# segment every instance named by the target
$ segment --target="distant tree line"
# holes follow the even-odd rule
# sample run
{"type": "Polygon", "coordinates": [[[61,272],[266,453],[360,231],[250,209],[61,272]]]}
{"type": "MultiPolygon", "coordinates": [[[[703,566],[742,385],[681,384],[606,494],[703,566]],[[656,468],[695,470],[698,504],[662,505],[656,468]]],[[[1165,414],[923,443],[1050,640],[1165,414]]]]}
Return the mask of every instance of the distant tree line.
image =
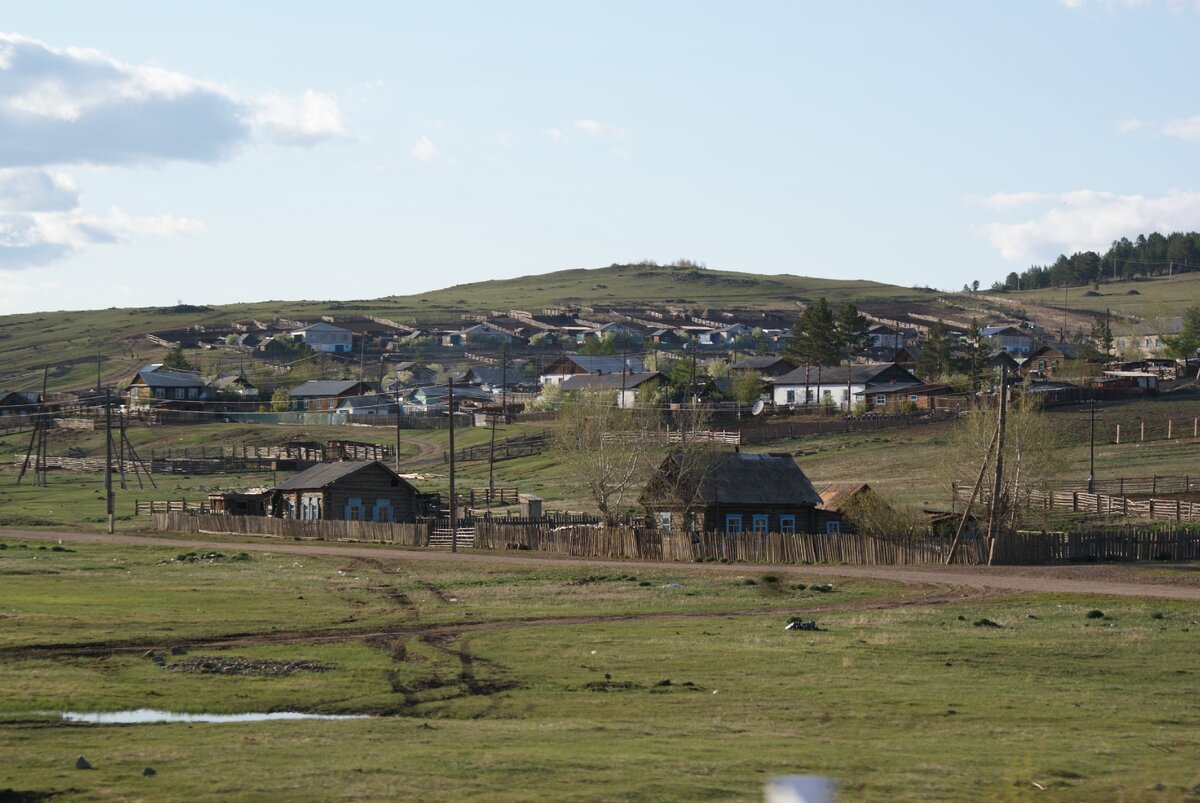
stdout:
{"type": "Polygon", "coordinates": [[[1059,287],[1084,286],[1106,280],[1124,280],[1200,270],[1200,232],[1161,234],[1156,232],[1148,235],[1139,235],[1133,242],[1124,237],[1114,242],[1103,255],[1093,251],[1078,252],[1070,256],[1061,253],[1052,264],[1043,266],[1033,265],[1022,273],[1010,272],[1004,281],[994,283],[990,289],[994,292],[1001,292],[1059,287]]]}

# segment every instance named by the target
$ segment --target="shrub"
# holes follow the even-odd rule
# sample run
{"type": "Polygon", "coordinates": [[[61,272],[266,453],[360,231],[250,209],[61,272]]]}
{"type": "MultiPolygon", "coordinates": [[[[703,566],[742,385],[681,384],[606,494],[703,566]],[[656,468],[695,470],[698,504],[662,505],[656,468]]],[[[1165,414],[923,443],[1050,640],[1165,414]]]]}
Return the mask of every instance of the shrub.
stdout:
{"type": "Polygon", "coordinates": [[[1101,619],[1106,617],[1103,611],[1096,609],[1092,609],[1087,612],[1086,618],[1091,619],[1101,619]]]}

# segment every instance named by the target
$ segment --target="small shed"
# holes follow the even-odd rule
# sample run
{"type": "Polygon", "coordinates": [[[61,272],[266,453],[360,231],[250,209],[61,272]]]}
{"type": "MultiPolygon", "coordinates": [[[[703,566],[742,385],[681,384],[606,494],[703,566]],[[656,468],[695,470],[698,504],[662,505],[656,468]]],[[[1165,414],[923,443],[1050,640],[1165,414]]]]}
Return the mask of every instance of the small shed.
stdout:
{"type": "Polygon", "coordinates": [[[297,474],[275,488],[276,509],[283,517],[307,520],[340,520],[386,522],[413,522],[420,511],[419,490],[378,460],[321,463],[297,474]]]}

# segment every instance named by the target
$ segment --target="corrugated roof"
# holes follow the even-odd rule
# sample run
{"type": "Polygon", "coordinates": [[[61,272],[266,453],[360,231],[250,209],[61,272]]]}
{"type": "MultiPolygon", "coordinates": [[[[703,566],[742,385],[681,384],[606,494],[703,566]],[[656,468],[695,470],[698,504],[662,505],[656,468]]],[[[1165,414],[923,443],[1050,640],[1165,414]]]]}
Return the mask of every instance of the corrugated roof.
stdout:
{"type": "Polygon", "coordinates": [[[304,490],[322,488],[336,481],[369,467],[377,465],[394,476],[398,476],[379,461],[342,461],[338,462],[321,463],[303,471],[277,486],[277,490],[304,490]]]}

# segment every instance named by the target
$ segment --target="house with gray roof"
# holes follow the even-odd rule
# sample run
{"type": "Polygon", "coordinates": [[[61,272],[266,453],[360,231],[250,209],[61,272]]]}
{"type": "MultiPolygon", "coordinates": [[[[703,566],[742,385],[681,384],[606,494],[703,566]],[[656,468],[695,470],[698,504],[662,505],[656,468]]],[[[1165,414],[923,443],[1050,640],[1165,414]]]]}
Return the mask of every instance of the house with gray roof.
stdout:
{"type": "Polygon", "coordinates": [[[572,376],[559,384],[564,392],[583,391],[613,391],[616,395],[617,406],[623,409],[629,409],[635,406],[646,387],[653,386],[662,387],[669,379],[659,371],[622,374],[584,374],[572,376]]]}
{"type": "Polygon", "coordinates": [[[310,521],[327,520],[390,522],[412,522],[421,512],[421,494],[414,486],[379,461],[343,461],[321,463],[297,474],[274,488],[275,510],[283,517],[310,521]]]}
{"type": "Polygon", "coordinates": [[[835,405],[844,410],[850,409],[857,396],[869,394],[872,388],[886,386],[891,391],[903,386],[917,386],[925,384],[909,371],[892,362],[842,366],[810,366],[798,368],[774,380],[771,384],[772,399],[777,407],[792,407],[810,404],[835,405]]]}
{"type": "Polygon", "coordinates": [[[208,398],[209,386],[198,372],[168,369],[161,364],[151,364],[138,371],[128,387],[130,408],[142,408],[168,401],[200,401],[208,398]]]}
{"type": "Polygon", "coordinates": [[[309,380],[293,388],[288,391],[291,409],[309,411],[331,411],[337,409],[342,399],[353,396],[365,395],[375,389],[371,384],[364,381],[345,379],[341,380],[309,380]]]}
{"type": "Polygon", "coordinates": [[[302,342],[314,351],[337,353],[350,353],[353,349],[353,341],[354,333],[350,330],[321,321],[290,332],[292,336],[297,341],[302,342]]]}
{"type": "Polygon", "coordinates": [[[667,456],[648,482],[638,502],[646,510],[648,523],[659,530],[680,532],[717,531],[729,534],[816,532],[823,517],[817,511],[823,499],[790,454],[733,452],[716,455],[708,459],[692,457],[678,449],[667,456]]]}
{"type": "Polygon", "coordinates": [[[589,374],[600,375],[626,372],[633,373],[642,373],[644,369],[641,359],[635,356],[602,356],[564,355],[549,365],[540,375],[540,381],[542,385],[558,384],[573,376],[589,374]]]}

